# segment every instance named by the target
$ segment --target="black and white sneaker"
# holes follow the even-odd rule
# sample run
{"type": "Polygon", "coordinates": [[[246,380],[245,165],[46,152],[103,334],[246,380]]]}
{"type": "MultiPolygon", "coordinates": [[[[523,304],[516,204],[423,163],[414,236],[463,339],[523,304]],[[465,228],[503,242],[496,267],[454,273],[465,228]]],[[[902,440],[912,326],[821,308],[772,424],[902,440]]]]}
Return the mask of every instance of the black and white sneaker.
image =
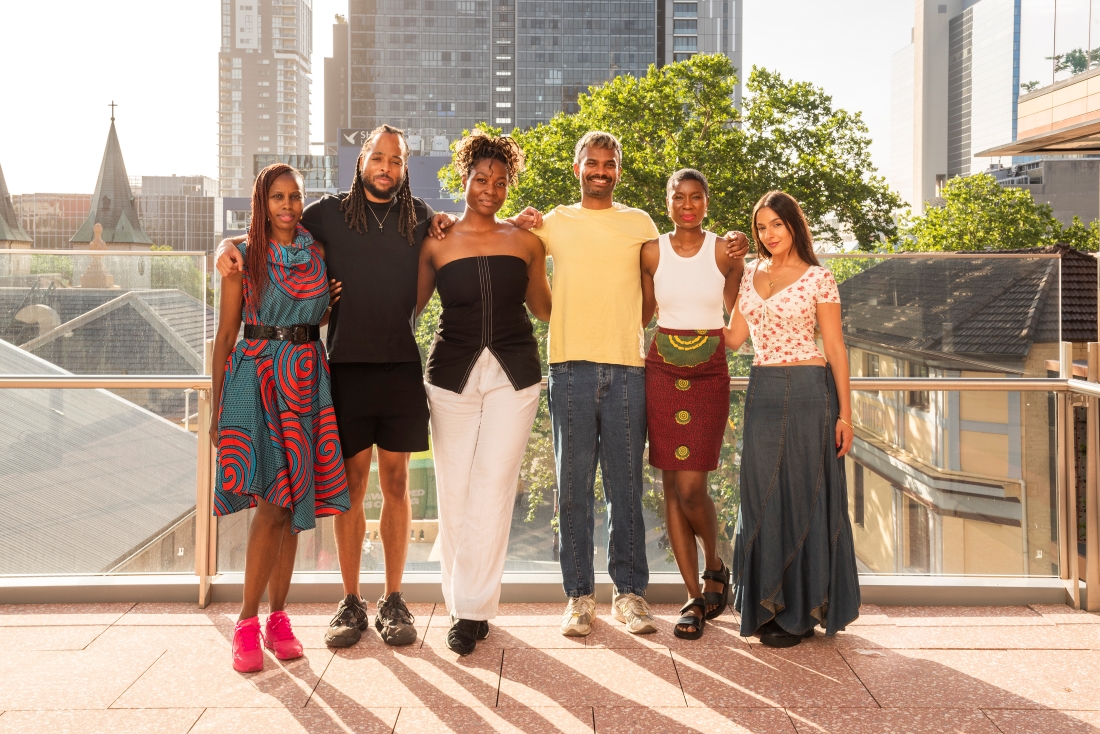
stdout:
{"type": "Polygon", "coordinates": [[[402,597],[400,592],[392,592],[387,596],[383,596],[378,603],[378,609],[375,619],[375,625],[385,643],[394,646],[402,646],[411,644],[417,639],[417,632],[414,623],[414,617],[409,611],[402,597]]]}
{"type": "Polygon", "coordinates": [[[366,602],[360,596],[352,594],[347,596],[339,605],[336,613],[331,621],[325,634],[324,641],[327,646],[341,648],[349,647],[357,643],[361,638],[362,633],[368,629],[368,614],[366,602]]]}
{"type": "Polygon", "coordinates": [[[475,650],[477,641],[486,639],[489,631],[487,622],[483,621],[457,619],[453,622],[447,636],[447,644],[448,648],[460,655],[468,655],[475,650]]]}

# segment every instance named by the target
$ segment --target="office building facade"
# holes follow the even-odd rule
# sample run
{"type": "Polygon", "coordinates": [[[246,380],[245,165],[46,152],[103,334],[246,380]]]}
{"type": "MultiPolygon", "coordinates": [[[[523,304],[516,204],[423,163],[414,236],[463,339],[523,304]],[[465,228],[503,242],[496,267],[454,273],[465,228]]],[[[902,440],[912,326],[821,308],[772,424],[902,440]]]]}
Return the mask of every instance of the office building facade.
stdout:
{"type": "Polygon", "coordinates": [[[916,12],[911,44],[894,55],[892,60],[891,121],[891,166],[888,177],[896,191],[919,213],[929,201],[935,200],[947,179],[979,172],[992,163],[1012,163],[975,156],[981,151],[999,143],[1015,140],[1020,90],[1020,44],[1022,0],[915,0],[916,12]]]}
{"type": "Polygon", "coordinates": [[[741,107],[742,86],[747,72],[742,67],[742,48],[743,0],[657,0],[657,55],[658,63],[666,64],[685,60],[696,54],[709,54],[722,53],[729,57],[737,71],[738,81],[734,96],[735,106],[741,107]]]}
{"type": "Polygon", "coordinates": [[[221,196],[249,196],[251,188],[253,155],[260,153],[288,155],[309,153],[310,57],[312,50],[312,0],[221,0],[222,33],[219,60],[219,175],[221,196]]]}
{"type": "MultiPolygon", "coordinates": [[[[338,102],[332,103],[332,124],[326,114],[326,138],[339,127],[371,129],[385,122],[407,130],[414,154],[429,154],[442,137],[448,142],[481,121],[508,130],[544,123],[559,111],[575,112],[579,94],[620,74],[642,75],[657,58],[657,15],[655,2],[551,0],[349,0],[347,119],[343,119],[338,102]]],[[[326,75],[336,75],[342,52],[334,42],[333,66],[326,65],[326,75]]]]}

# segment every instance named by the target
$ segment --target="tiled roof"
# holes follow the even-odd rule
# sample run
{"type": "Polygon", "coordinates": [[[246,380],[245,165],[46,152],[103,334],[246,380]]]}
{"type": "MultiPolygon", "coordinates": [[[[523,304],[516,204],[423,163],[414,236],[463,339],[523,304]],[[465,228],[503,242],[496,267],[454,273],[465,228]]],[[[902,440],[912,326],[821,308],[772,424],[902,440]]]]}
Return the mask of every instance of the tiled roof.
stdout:
{"type": "Polygon", "coordinates": [[[922,259],[887,259],[843,282],[840,286],[844,308],[844,328],[848,336],[906,350],[961,354],[996,359],[1020,359],[1028,354],[1033,343],[1057,342],[1060,338],[1069,341],[1094,341],[1097,333],[1096,304],[1097,272],[1095,258],[1060,245],[1026,252],[1060,254],[1061,258],[1007,258],[991,253],[922,259]],[[1059,325],[1059,262],[1062,268],[1061,321],[1059,325]]]}
{"type": "Polygon", "coordinates": [[[153,245],[153,241],[144,230],[137,214],[113,119],[112,121],[92,202],[92,208],[87,218],[70,241],[75,244],[90,243],[94,237],[93,228],[96,223],[103,225],[102,240],[108,244],[138,244],[153,245]]]}
{"type": "Polygon", "coordinates": [[[32,239],[21,225],[19,217],[15,211],[2,170],[0,168],[0,242],[13,242],[28,245],[32,244],[32,239]]]}
{"type": "MultiPolygon", "coordinates": [[[[195,509],[196,436],[105,390],[40,390],[0,389],[0,537],[0,574],[52,574],[101,573],[116,566],[195,509]]],[[[63,370],[0,340],[0,374],[64,374],[63,370]]]]}

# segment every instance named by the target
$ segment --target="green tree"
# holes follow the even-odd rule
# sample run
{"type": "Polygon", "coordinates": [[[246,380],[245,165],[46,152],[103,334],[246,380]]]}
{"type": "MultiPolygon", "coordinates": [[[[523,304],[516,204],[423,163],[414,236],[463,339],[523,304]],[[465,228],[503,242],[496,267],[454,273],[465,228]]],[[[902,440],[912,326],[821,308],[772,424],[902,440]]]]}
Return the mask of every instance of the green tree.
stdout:
{"type": "Polygon", "coordinates": [[[949,179],[942,192],[943,206],[929,207],[923,216],[905,215],[902,219],[900,249],[923,251],[1011,250],[1049,245],[1056,241],[1061,228],[1049,205],[1036,203],[1027,189],[1001,186],[990,174],[980,174],[949,179]]]}
{"type": "MultiPolygon", "coordinates": [[[[902,204],[873,169],[869,153],[870,137],[861,116],[834,107],[831,96],[812,84],[787,81],[776,73],[754,67],[749,79],[743,112],[733,106],[732,95],[737,79],[731,61],[723,55],[697,55],[686,61],[649,69],[645,77],[620,76],[578,97],[579,110],[572,114],[559,113],[545,124],[512,133],[527,154],[527,170],[511,193],[504,215],[530,205],[545,211],[578,198],[578,187],[572,172],[574,143],[588,130],[601,129],[617,134],[624,146],[623,177],[615,195],[620,202],[646,210],[664,232],[672,228],[665,207],[665,183],[669,174],[682,166],[702,169],[711,181],[710,228],[748,230],[752,206],[766,190],[781,189],[793,194],[802,204],[818,239],[838,241],[840,227],[849,227],[863,247],[872,249],[881,238],[896,234],[892,212],[902,204]]],[[[452,193],[461,190],[457,175],[449,166],[441,171],[440,180],[452,193]]]]}
{"type": "Polygon", "coordinates": [[[1057,235],[1057,241],[1079,250],[1090,252],[1100,251],[1100,221],[1096,220],[1086,225],[1075,215],[1072,222],[1068,227],[1062,227],[1057,235]]]}

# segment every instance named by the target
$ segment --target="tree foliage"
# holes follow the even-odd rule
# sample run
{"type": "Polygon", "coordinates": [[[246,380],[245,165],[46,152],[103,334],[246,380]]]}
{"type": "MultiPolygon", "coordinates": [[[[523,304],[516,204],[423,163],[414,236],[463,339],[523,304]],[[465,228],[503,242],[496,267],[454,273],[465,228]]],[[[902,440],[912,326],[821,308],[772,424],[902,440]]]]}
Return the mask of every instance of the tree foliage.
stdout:
{"type": "Polygon", "coordinates": [[[943,206],[929,207],[924,215],[916,216],[909,214],[902,218],[898,243],[900,249],[923,251],[1011,250],[1047,246],[1059,243],[1087,251],[1097,251],[1100,240],[1100,224],[1094,222],[1087,226],[1077,218],[1066,228],[1055,218],[1049,205],[1035,202],[1027,188],[1001,186],[992,175],[987,173],[949,179],[942,192],[943,206]]]}
{"type": "MultiPolygon", "coordinates": [[[[733,106],[732,96],[737,79],[730,59],[720,55],[701,55],[659,68],[652,66],[644,77],[619,76],[579,97],[577,113],[559,113],[545,124],[512,133],[527,154],[527,170],[511,193],[505,215],[530,205],[544,211],[578,199],[578,185],[572,171],[574,144],[587,130],[602,129],[617,135],[624,145],[623,179],[616,191],[617,201],[646,210],[662,230],[672,229],[665,207],[665,185],[668,175],[682,167],[696,167],[707,175],[711,185],[710,229],[748,229],[752,206],[765,191],[779,188],[794,195],[802,204],[818,239],[838,241],[840,228],[850,229],[863,247],[871,248],[882,238],[896,234],[892,212],[902,204],[873,169],[869,152],[870,138],[861,116],[834,107],[831,96],[812,84],[789,81],[775,73],[754,67],[749,79],[743,112],[733,106]]],[[[441,182],[453,193],[462,190],[457,175],[449,166],[440,173],[441,182]]]]}

